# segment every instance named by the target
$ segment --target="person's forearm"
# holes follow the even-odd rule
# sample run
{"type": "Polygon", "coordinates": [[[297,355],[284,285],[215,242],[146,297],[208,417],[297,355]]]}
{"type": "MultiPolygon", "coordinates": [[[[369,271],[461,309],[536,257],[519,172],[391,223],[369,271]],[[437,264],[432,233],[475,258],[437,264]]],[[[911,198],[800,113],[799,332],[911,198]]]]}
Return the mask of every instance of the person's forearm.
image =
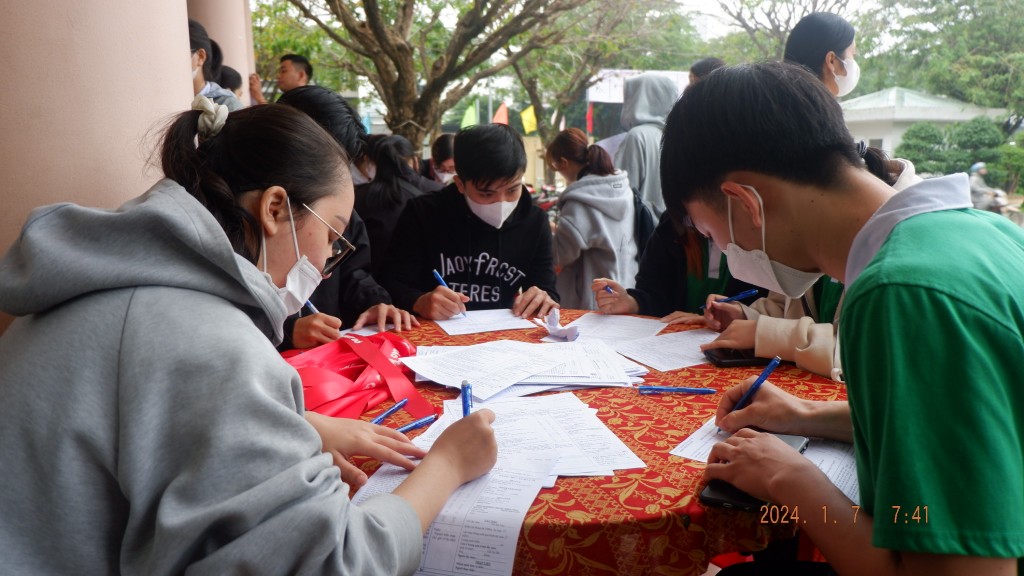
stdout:
{"type": "Polygon", "coordinates": [[[852,443],[853,439],[852,424],[848,401],[819,401],[803,400],[801,413],[794,425],[793,433],[809,436],[818,437],[852,443]]]}
{"type": "Polygon", "coordinates": [[[450,496],[462,483],[453,470],[454,466],[448,465],[436,458],[427,458],[421,462],[405,481],[394,490],[393,494],[402,497],[413,507],[421,521],[421,528],[424,533],[442,508],[450,496]]]}
{"type": "Polygon", "coordinates": [[[765,515],[765,522],[775,517],[783,519],[783,515],[807,534],[839,574],[870,574],[877,576],[893,573],[896,567],[891,550],[876,548],[871,544],[874,519],[867,512],[852,502],[820,472],[808,474],[802,469],[779,477],[769,488],[772,504],[758,512],[765,515]],[[799,519],[791,518],[795,512],[799,519]]]}

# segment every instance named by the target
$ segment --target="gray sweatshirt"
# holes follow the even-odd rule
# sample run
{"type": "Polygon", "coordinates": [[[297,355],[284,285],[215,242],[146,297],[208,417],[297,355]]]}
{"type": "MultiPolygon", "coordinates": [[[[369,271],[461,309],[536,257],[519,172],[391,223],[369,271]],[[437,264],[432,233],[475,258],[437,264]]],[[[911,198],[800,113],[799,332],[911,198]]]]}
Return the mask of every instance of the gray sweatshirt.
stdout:
{"type": "Polygon", "coordinates": [[[632,187],[637,189],[645,203],[652,211],[657,220],[665,210],[660,178],[660,146],[666,119],[678,98],[678,87],[672,79],[655,73],[645,73],[625,80],[624,85],[624,99],[620,122],[627,135],[617,150],[614,160],[617,168],[626,172],[632,187]]]}
{"type": "Polygon", "coordinates": [[[588,175],[570,184],[559,197],[559,221],[553,243],[556,265],[560,267],[557,280],[557,289],[562,307],[574,309],[596,309],[596,302],[591,288],[592,280],[601,277],[611,278],[628,288],[634,287],[638,264],[636,257],[637,249],[634,234],[634,215],[633,198],[627,175],[621,172],[605,176],[588,175]]]}
{"type": "Polygon", "coordinates": [[[19,317],[0,339],[0,464],[4,476],[0,499],[0,571],[12,574],[279,574],[292,573],[409,574],[418,567],[422,544],[418,516],[403,499],[386,494],[355,508],[330,456],[322,453],[318,434],[304,419],[301,381],[275,351],[271,339],[279,340],[285,310],[267,277],[233,251],[223,230],[207,210],[174,182],[165,180],[115,212],[62,204],[35,209],[16,242],[0,262],[0,309],[19,317]]]}

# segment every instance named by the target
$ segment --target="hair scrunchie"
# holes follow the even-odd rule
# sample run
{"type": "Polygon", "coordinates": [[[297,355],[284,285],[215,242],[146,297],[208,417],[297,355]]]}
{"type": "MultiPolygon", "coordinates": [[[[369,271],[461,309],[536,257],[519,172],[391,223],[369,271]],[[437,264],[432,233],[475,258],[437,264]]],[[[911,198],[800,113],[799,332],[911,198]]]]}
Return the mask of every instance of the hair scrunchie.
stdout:
{"type": "Polygon", "coordinates": [[[192,103],[192,110],[202,111],[198,121],[197,131],[200,141],[207,140],[216,136],[224,126],[228,117],[229,109],[225,106],[214,102],[205,96],[201,95],[196,95],[192,103]]]}
{"type": "Polygon", "coordinates": [[[858,154],[862,158],[864,158],[867,151],[867,144],[862,140],[856,144],[858,154]]]}

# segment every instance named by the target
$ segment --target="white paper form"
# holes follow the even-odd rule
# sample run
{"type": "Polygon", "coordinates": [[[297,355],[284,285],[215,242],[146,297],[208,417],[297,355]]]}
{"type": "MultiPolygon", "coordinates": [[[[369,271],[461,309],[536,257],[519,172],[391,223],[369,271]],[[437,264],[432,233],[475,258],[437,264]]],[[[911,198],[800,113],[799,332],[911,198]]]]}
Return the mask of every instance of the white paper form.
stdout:
{"type": "Polygon", "coordinates": [[[857,475],[854,445],[838,441],[815,438],[811,438],[808,447],[803,454],[810,460],[855,504],[859,504],[859,485],[857,475]]]}
{"type": "Polygon", "coordinates": [[[645,463],[638,457],[596,416],[596,410],[589,407],[572,394],[558,394],[541,397],[531,398],[515,398],[489,403],[482,406],[494,410],[498,418],[521,413],[545,418],[546,422],[541,421],[540,427],[549,431],[552,441],[561,449],[561,458],[555,468],[558,475],[608,475],[609,471],[646,467],[645,463]]]}
{"type": "Polygon", "coordinates": [[[504,389],[528,377],[552,368],[561,362],[556,356],[544,352],[543,346],[513,341],[501,340],[467,347],[461,350],[434,356],[418,356],[402,358],[402,362],[415,372],[439,384],[458,388],[465,379],[472,384],[474,399],[485,400],[504,389]]]}
{"type": "MultiPolygon", "coordinates": [[[[802,454],[810,460],[853,502],[859,503],[859,487],[856,471],[856,464],[853,445],[842,442],[817,438],[811,438],[807,448],[802,454]]],[[[707,462],[711,449],[715,443],[723,441],[731,435],[724,431],[718,433],[713,417],[669,453],[700,462],[707,462]]]]}
{"type": "MultiPolygon", "coordinates": [[[[416,356],[424,357],[429,356],[435,356],[467,348],[469,346],[447,346],[424,345],[416,347],[416,356]]],[[[425,382],[430,381],[430,379],[422,375],[417,373],[414,380],[416,382],[425,382]]]]}
{"type": "Polygon", "coordinates": [[[603,341],[593,339],[592,341],[576,342],[547,345],[565,361],[552,369],[524,380],[519,384],[553,384],[587,386],[628,386],[630,382],[622,363],[617,360],[615,351],[603,341]]]}
{"type": "MultiPolygon", "coordinates": [[[[578,341],[582,341],[595,339],[604,340],[614,347],[620,342],[653,336],[665,328],[666,324],[657,319],[642,318],[619,315],[607,315],[591,312],[583,315],[568,325],[578,327],[580,334],[578,341]]],[[[549,342],[558,342],[545,336],[542,340],[549,342]]]]}
{"type": "Polygon", "coordinates": [[[700,348],[701,344],[709,343],[718,337],[719,333],[706,329],[682,331],[660,336],[656,336],[621,342],[615,345],[615,350],[621,354],[657,370],[665,372],[708,362],[700,348]]]}
{"type": "Polygon", "coordinates": [[[464,317],[460,315],[447,320],[436,321],[437,325],[450,336],[462,335],[504,330],[525,329],[537,328],[537,325],[529,320],[515,316],[510,309],[496,309],[492,310],[467,311],[464,317]]]}
{"type": "MultiPolygon", "coordinates": [[[[425,534],[421,564],[417,574],[435,576],[473,575],[494,576],[508,576],[512,574],[517,540],[525,517],[540,489],[556,456],[553,452],[546,452],[546,459],[535,453],[529,457],[511,456],[504,458],[487,474],[458,488],[448,500],[425,534]]],[[[391,492],[409,475],[407,471],[390,464],[384,464],[353,497],[352,502],[358,506],[372,495],[391,492]]]]}

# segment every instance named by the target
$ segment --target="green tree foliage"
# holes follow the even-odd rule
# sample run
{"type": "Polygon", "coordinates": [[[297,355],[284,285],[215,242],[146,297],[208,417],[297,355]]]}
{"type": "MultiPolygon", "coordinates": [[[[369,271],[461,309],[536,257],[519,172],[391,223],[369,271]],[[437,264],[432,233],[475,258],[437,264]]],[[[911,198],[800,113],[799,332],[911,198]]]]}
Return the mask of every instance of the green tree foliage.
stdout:
{"type": "MultiPolygon", "coordinates": [[[[607,0],[602,10],[581,15],[547,50],[536,51],[517,62],[513,67],[517,79],[525,94],[525,103],[534,106],[538,122],[538,131],[543,142],[550,142],[571,107],[585,99],[586,90],[596,82],[598,72],[604,68],[647,69],[686,69],[694,59],[695,49],[686,54],[688,47],[696,47],[696,35],[671,3],[646,0],[607,0]]],[[[580,119],[585,123],[585,105],[580,119]]]]}
{"type": "Polygon", "coordinates": [[[884,0],[885,10],[896,25],[890,30],[897,41],[891,50],[901,55],[911,68],[920,68],[930,92],[951,96],[982,106],[1008,108],[1012,115],[1002,127],[1006,134],[1020,126],[1024,115],[1024,13],[1020,0],[884,0]]]}
{"type": "Polygon", "coordinates": [[[1006,174],[1004,189],[1010,194],[1014,194],[1019,188],[1022,175],[1024,175],[1024,148],[1014,143],[1001,146],[999,150],[1001,157],[997,167],[1006,174]]]}
{"type": "Polygon", "coordinates": [[[920,122],[913,125],[904,133],[900,146],[895,150],[895,155],[913,162],[918,172],[932,174],[945,174],[967,171],[974,162],[985,162],[989,164],[989,179],[993,182],[1003,182],[1008,172],[1002,167],[1004,138],[998,124],[985,117],[978,117],[966,122],[953,124],[943,130],[928,122],[920,122]]]}
{"type": "MultiPolygon", "coordinates": [[[[314,83],[338,91],[355,88],[358,78],[337,64],[344,56],[344,51],[319,28],[301,17],[299,11],[286,0],[264,0],[253,5],[253,38],[257,73],[265,80],[271,80],[275,78],[280,56],[291,53],[299,54],[308,58],[314,66],[314,83]]],[[[274,88],[272,81],[268,87],[266,96],[273,97],[274,88]]]]}
{"type": "Polygon", "coordinates": [[[439,125],[443,113],[465,97],[480,81],[510,69],[513,64],[533,51],[547,47],[585,11],[601,8],[598,0],[483,0],[450,2],[437,0],[403,0],[392,2],[373,0],[288,0],[310,21],[314,23],[342,48],[346,56],[338,64],[352,73],[365,78],[374,88],[387,109],[384,119],[392,131],[419,143],[439,125]]]}

